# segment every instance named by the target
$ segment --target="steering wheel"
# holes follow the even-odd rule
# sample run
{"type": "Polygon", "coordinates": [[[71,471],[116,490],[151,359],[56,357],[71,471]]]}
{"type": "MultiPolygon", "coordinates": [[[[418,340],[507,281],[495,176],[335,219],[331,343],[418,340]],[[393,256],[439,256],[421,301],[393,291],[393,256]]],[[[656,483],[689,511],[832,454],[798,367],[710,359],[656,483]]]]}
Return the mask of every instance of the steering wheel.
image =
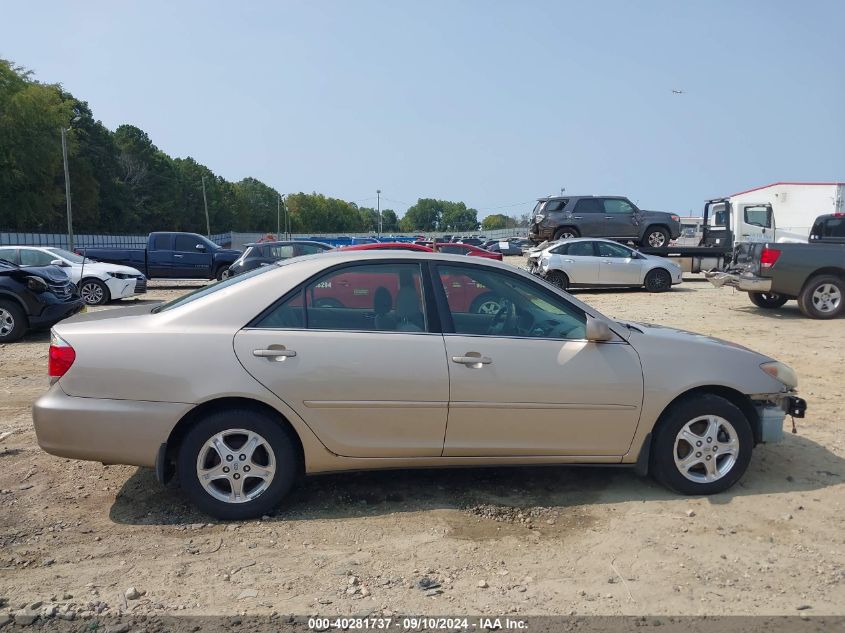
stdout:
{"type": "Polygon", "coordinates": [[[502,298],[499,304],[499,309],[494,315],[488,328],[487,334],[490,335],[502,333],[510,320],[511,320],[513,311],[513,305],[508,299],[502,298]]]}

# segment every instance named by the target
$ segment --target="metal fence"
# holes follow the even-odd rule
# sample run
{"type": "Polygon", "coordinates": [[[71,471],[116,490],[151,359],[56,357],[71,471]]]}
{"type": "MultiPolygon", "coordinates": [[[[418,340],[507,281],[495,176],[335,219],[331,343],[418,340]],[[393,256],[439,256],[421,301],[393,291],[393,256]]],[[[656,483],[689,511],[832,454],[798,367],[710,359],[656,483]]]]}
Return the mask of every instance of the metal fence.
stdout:
{"type": "MultiPolygon", "coordinates": [[[[412,241],[420,235],[424,235],[428,238],[439,238],[445,235],[483,236],[489,239],[496,239],[515,236],[524,238],[527,234],[527,228],[514,228],[488,231],[456,232],[451,234],[446,232],[422,232],[385,234],[378,238],[372,233],[326,233],[292,234],[288,236],[254,232],[247,233],[231,232],[213,234],[210,240],[221,246],[242,250],[245,244],[258,241],[270,235],[279,239],[310,240],[328,243],[334,246],[348,245],[372,240],[385,241],[412,241]]],[[[74,236],[74,248],[146,248],[148,235],[79,234],[74,236]]],[[[69,243],[67,234],[0,231],[0,246],[31,246],[68,248],[69,243]]]]}

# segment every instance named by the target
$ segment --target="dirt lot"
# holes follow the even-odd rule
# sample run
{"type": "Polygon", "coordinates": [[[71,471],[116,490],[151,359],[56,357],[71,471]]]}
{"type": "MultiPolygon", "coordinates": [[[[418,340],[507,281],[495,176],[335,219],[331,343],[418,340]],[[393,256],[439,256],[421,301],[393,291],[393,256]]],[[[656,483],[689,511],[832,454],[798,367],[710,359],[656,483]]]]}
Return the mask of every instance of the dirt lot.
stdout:
{"type": "MultiPolygon", "coordinates": [[[[669,293],[582,291],[577,295],[610,315],[680,327],[739,342],[791,364],[798,372],[810,412],[783,444],[757,448],[745,479],[728,493],[709,498],[681,498],[623,468],[528,468],[343,474],[310,478],[271,518],[239,524],[220,524],[189,509],[175,484],[162,488],[149,470],[54,458],[38,450],[29,406],[46,388],[46,333],[0,348],[0,594],[0,614],[37,600],[83,614],[125,611],[141,614],[379,613],[658,614],[845,614],[845,448],[842,433],[845,320],[821,322],[802,319],[794,303],[769,313],[753,307],[745,295],[692,279],[669,293]],[[136,587],[141,598],[125,600],[128,587],[136,587]]],[[[147,299],[173,297],[184,290],[153,283],[147,299]]],[[[677,372],[695,360],[678,358],[677,372]]]]}

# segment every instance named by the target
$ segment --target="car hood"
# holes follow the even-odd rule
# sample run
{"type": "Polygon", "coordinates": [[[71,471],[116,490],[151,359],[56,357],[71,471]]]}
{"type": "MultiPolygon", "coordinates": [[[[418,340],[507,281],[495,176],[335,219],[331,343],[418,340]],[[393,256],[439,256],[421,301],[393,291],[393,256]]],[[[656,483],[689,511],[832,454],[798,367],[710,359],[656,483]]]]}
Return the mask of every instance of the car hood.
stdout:
{"type": "Polygon", "coordinates": [[[119,273],[137,276],[142,274],[140,271],[134,268],[126,266],[101,262],[93,262],[87,261],[83,264],[73,265],[81,270],[84,268],[85,271],[101,273],[119,273]]]}
{"type": "Polygon", "coordinates": [[[754,355],[760,358],[760,363],[775,360],[739,344],[710,336],[655,324],[629,321],[617,321],[621,324],[632,327],[637,332],[647,337],[650,341],[659,342],[668,346],[679,343],[702,345],[727,349],[738,351],[754,355]]]}

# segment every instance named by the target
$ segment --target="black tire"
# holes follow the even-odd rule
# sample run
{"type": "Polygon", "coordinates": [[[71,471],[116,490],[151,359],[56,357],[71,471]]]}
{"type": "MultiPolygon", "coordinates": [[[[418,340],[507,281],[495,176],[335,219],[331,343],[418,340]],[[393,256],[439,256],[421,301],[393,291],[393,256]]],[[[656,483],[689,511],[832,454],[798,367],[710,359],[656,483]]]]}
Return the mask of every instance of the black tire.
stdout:
{"type": "Polygon", "coordinates": [[[646,247],[663,247],[668,246],[670,239],[670,234],[666,228],[658,226],[651,226],[646,230],[640,242],[641,246],[646,247]]]}
{"type": "Polygon", "coordinates": [[[561,271],[554,270],[547,273],[545,277],[546,280],[553,285],[563,290],[567,290],[569,286],[570,281],[567,275],[561,271]]]}
{"type": "Polygon", "coordinates": [[[580,232],[576,229],[572,227],[561,227],[555,231],[553,240],[557,240],[571,238],[575,238],[580,237],[580,232]]]}
{"type": "Polygon", "coordinates": [[[798,298],[799,309],[807,317],[817,319],[831,319],[840,316],[845,308],[845,281],[836,275],[822,274],[811,278],[806,284],[798,298]]]}
{"type": "Polygon", "coordinates": [[[98,279],[94,278],[85,278],[78,283],[79,291],[86,305],[96,306],[108,303],[111,299],[110,292],[105,283],[98,279]]]}
{"type": "Polygon", "coordinates": [[[489,292],[481,295],[471,302],[470,312],[474,314],[494,314],[498,311],[501,300],[501,297],[489,292]],[[494,303],[497,307],[491,311],[490,306],[494,303]]]}
{"type": "Polygon", "coordinates": [[[345,307],[342,302],[334,298],[329,297],[325,297],[314,300],[314,308],[341,308],[345,307]]]}
{"type": "MultiPolygon", "coordinates": [[[[297,479],[300,469],[299,453],[290,431],[266,414],[246,408],[242,409],[230,409],[209,414],[194,425],[185,436],[179,448],[176,467],[180,483],[186,495],[202,512],[221,520],[241,520],[271,513],[289,492],[297,479]],[[236,429],[241,429],[257,433],[269,444],[275,457],[275,473],[267,488],[250,501],[231,503],[215,498],[203,486],[199,479],[197,464],[201,451],[208,440],[217,434],[236,429]]],[[[255,478],[245,476],[243,485],[255,478]]]]}
{"type": "Polygon", "coordinates": [[[23,337],[28,329],[28,320],[24,312],[18,304],[13,301],[9,300],[0,299],[0,343],[8,343],[16,341],[23,337]]]}
{"type": "Polygon", "coordinates": [[[215,271],[214,276],[217,281],[219,281],[223,280],[223,275],[226,270],[227,270],[228,266],[219,266],[215,271]]]}
{"type": "Polygon", "coordinates": [[[650,292],[665,292],[671,289],[672,283],[671,274],[666,270],[659,267],[648,272],[644,281],[644,287],[650,292]]]}
{"type": "Polygon", "coordinates": [[[776,309],[782,307],[789,299],[788,297],[775,293],[765,292],[748,292],[749,298],[753,304],[761,308],[768,309],[776,309]]]}
{"type": "MultiPolygon", "coordinates": [[[[738,407],[724,398],[711,394],[702,394],[689,397],[672,404],[659,421],[653,436],[650,457],[650,471],[657,481],[676,492],[687,495],[704,495],[720,493],[730,488],[743,476],[750,462],[754,439],[750,423],[738,407]],[[733,429],[738,446],[734,463],[728,467],[726,453],[710,452],[707,447],[717,446],[704,440],[701,447],[702,451],[695,453],[694,462],[699,454],[703,458],[713,454],[714,463],[727,469],[717,480],[706,482],[694,481],[684,475],[676,464],[675,455],[684,458],[689,455],[685,450],[700,448],[679,439],[676,447],[676,439],[683,428],[690,422],[702,416],[717,416],[728,422],[733,429]]],[[[699,466],[705,471],[704,461],[686,470],[694,476],[701,476],[699,466]]],[[[724,426],[720,426],[720,437],[728,437],[724,426]]]]}

